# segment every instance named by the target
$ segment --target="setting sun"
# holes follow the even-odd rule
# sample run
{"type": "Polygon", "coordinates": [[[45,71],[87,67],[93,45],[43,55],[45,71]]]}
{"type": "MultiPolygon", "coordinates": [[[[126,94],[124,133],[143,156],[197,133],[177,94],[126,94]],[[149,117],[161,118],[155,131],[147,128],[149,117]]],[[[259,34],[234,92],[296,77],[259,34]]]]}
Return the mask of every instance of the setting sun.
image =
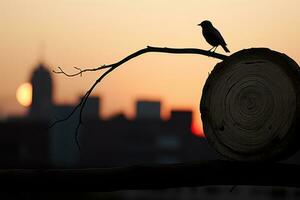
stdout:
{"type": "Polygon", "coordinates": [[[27,107],[31,105],[32,99],[32,85],[29,83],[24,83],[20,85],[17,90],[16,95],[16,96],[18,103],[25,107],[27,107]]]}

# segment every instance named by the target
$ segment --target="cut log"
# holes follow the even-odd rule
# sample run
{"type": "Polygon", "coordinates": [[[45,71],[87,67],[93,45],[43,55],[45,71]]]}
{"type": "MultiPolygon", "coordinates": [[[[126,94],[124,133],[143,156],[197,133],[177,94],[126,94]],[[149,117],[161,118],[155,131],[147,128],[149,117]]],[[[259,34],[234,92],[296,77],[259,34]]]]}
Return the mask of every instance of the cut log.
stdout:
{"type": "Polygon", "coordinates": [[[298,149],[300,145],[299,136],[300,132],[300,83],[299,66],[290,58],[284,54],[264,48],[253,48],[242,50],[235,53],[216,65],[207,80],[204,87],[200,104],[200,110],[205,134],[209,142],[215,150],[224,156],[230,159],[242,161],[276,161],[287,157],[295,153],[298,149]]]}

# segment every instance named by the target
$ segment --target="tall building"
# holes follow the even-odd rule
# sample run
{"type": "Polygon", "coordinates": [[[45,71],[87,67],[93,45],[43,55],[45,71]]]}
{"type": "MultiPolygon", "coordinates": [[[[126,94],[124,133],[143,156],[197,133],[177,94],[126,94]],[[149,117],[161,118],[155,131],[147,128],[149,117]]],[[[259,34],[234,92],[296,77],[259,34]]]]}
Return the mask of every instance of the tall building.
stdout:
{"type": "MultiPolygon", "coordinates": [[[[99,120],[100,115],[99,117],[100,102],[100,98],[96,96],[89,96],[89,97],[86,102],[85,107],[82,114],[83,116],[83,120],[99,120]]],[[[83,97],[82,96],[80,100],[82,100],[83,97]]]]}
{"type": "MultiPolygon", "coordinates": [[[[76,147],[75,137],[76,125],[77,127],[79,116],[79,110],[72,115],[72,117],[62,123],[57,125],[51,129],[51,133],[50,156],[52,166],[59,167],[66,167],[70,168],[78,166],[79,158],[79,153],[77,145],[76,147]]],[[[88,98],[82,113],[82,119],[84,124],[99,124],[99,116],[100,98],[95,96],[91,96],[88,98]]],[[[57,119],[62,119],[69,115],[73,110],[77,104],[73,105],[55,105],[55,109],[54,112],[57,119]]],[[[83,136],[84,134],[88,134],[90,125],[86,125],[79,130],[79,136],[83,136]]],[[[78,102],[78,103],[82,100],[82,96],[78,102]]]]}
{"type": "MultiPolygon", "coordinates": [[[[49,145],[50,161],[51,166],[56,167],[62,167],[62,168],[66,167],[70,168],[76,166],[79,157],[78,152],[78,148],[75,142],[75,134],[77,123],[78,123],[79,113],[75,112],[73,116],[69,119],[63,122],[56,125],[50,129],[49,145]]],[[[66,104],[67,105],[56,105],[54,111],[54,116],[58,119],[63,119],[71,113],[75,106],[66,104]]]]}
{"type": "Polygon", "coordinates": [[[161,103],[158,101],[152,101],[139,100],[136,104],[136,119],[139,120],[160,120],[161,118],[161,103]]]}
{"type": "Polygon", "coordinates": [[[52,78],[50,73],[43,63],[40,63],[35,69],[32,74],[31,81],[32,86],[33,90],[32,97],[32,104],[30,108],[29,115],[30,119],[41,120],[47,120],[52,116],[53,106],[53,87],[52,78]]]}

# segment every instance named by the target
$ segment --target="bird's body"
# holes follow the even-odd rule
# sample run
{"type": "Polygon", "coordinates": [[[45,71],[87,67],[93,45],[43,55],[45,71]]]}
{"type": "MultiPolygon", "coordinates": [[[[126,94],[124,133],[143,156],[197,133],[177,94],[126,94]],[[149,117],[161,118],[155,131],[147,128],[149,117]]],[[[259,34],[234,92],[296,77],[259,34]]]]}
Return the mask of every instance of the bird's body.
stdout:
{"type": "Polygon", "coordinates": [[[230,52],[228,48],[225,46],[227,45],[224,39],[218,30],[214,27],[210,21],[204,20],[201,24],[197,24],[202,27],[202,33],[205,39],[212,47],[216,49],[219,45],[223,48],[225,52],[230,52]]]}

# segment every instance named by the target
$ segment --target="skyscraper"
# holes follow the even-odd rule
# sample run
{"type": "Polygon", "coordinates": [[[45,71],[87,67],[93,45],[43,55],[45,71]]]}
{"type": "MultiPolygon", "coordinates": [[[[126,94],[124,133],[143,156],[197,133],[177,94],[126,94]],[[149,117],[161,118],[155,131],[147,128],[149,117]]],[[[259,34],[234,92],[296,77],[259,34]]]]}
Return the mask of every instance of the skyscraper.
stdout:
{"type": "Polygon", "coordinates": [[[47,120],[52,116],[53,106],[53,99],[52,101],[53,95],[53,87],[52,78],[50,73],[43,63],[40,63],[34,70],[32,74],[31,81],[32,86],[33,90],[32,99],[32,104],[30,108],[29,115],[30,118],[36,120],[47,120]]]}

